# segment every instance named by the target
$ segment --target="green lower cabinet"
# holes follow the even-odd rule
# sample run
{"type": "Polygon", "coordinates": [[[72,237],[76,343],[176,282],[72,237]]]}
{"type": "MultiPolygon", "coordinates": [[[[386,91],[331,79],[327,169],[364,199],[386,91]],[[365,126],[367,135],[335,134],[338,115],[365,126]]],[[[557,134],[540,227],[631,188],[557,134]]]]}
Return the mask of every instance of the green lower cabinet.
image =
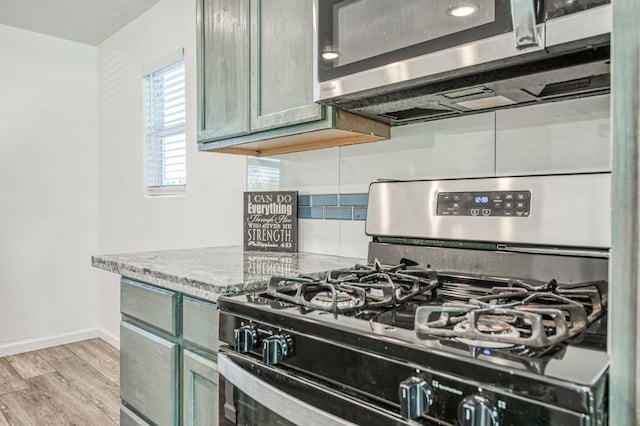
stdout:
{"type": "Polygon", "coordinates": [[[139,412],[144,414],[150,421],[159,426],[168,426],[177,424],[178,414],[177,404],[178,386],[178,360],[179,348],[177,344],[134,325],[123,321],[121,325],[121,371],[120,392],[123,402],[139,412]]]}
{"type": "Polygon", "coordinates": [[[221,343],[218,338],[219,330],[219,312],[215,303],[193,298],[185,295],[183,298],[182,311],[183,315],[182,330],[183,339],[198,346],[211,353],[217,353],[221,343]]]}
{"type": "Polygon", "coordinates": [[[122,278],[121,283],[121,312],[128,317],[133,318],[163,332],[175,337],[178,333],[178,317],[180,298],[180,294],[174,291],[164,289],[153,286],[126,278],[122,278]]]}
{"type": "Polygon", "coordinates": [[[152,426],[151,424],[142,419],[126,407],[121,405],[120,416],[120,426],[152,426]]]}
{"type": "Polygon", "coordinates": [[[120,393],[122,403],[121,407],[120,424],[126,426],[151,425],[155,426],[176,425],[218,425],[218,372],[217,363],[219,312],[215,303],[187,296],[183,294],[123,277],[121,284],[121,382],[120,393]]]}
{"type": "Polygon", "coordinates": [[[182,424],[191,426],[218,425],[218,372],[217,363],[213,354],[198,354],[189,350],[183,350],[183,411],[182,424]]]}

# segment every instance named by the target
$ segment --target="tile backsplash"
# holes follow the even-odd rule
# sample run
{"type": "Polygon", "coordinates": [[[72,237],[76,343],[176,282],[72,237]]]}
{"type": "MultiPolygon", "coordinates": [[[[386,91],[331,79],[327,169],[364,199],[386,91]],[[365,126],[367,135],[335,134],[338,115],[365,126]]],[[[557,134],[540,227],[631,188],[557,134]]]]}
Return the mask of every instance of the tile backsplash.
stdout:
{"type": "Polygon", "coordinates": [[[300,195],[298,198],[298,217],[301,219],[322,219],[345,220],[365,220],[368,202],[368,193],[362,193],[360,194],[332,194],[300,195]]]}
{"type": "Polygon", "coordinates": [[[366,257],[368,238],[365,233],[365,225],[368,187],[371,182],[390,179],[401,180],[461,178],[611,171],[609,95],[523,107],[392,128],[391,140],[286,154],[270,157],[249,157],[247,163],[247,190],[294,190],[299,192],[299,250],[308,252],[361,257],[366,257]]]}

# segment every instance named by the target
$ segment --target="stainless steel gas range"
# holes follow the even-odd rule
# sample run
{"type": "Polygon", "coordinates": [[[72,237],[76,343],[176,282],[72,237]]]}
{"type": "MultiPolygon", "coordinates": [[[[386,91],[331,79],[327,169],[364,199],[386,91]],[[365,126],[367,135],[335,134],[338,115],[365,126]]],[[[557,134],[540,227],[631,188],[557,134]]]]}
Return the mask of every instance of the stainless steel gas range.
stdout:
{"type": "Polygon", "coordinates": [[[609,173],[573,175],[374,183],[370,186],[366,233],[372,236],[367,264],[310,276],[272,277],[266,292],[220,298],[220,339],[227,344],[219,354],[221,424],[263,425],[270,424],[324,425],[331,424],[556,425],[602,425],[607,423],[607,386],[609,359],[606,351],[607,335],[608,253],[610,245],[609,173]]]}

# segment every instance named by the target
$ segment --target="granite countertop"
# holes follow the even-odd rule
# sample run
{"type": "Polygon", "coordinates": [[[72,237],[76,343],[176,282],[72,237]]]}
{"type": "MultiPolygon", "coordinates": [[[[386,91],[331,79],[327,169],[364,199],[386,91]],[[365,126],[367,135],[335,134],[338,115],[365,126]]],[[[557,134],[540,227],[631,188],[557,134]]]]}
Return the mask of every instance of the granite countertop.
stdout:
{"type": "Polygon", "coordinates": [[[215,302],[218,296],[258,290],[265,287],[270,276],[275,275],[295,276],[299,274],[312,274],[352,266],[358,263],[366,263],[365,259],[304,253],[274,253],[245,251],[239,246],[184,249],[101,255],[92,256],[92,266],[130,278],[215,302]]]}

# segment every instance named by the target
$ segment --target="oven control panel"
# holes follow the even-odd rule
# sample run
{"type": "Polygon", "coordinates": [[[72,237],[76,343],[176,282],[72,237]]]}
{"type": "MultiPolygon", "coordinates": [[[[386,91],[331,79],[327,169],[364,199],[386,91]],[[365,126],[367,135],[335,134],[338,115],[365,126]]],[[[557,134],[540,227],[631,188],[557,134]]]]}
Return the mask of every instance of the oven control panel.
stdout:
{"type": "Polygon", "coordinates": [[[472,192],[441,192],[437,194],[437,216],[483,216],[487,217],[491,216],[510,217],[529,217],[531,212],[531,191],[476,191],[472,192]]]}

